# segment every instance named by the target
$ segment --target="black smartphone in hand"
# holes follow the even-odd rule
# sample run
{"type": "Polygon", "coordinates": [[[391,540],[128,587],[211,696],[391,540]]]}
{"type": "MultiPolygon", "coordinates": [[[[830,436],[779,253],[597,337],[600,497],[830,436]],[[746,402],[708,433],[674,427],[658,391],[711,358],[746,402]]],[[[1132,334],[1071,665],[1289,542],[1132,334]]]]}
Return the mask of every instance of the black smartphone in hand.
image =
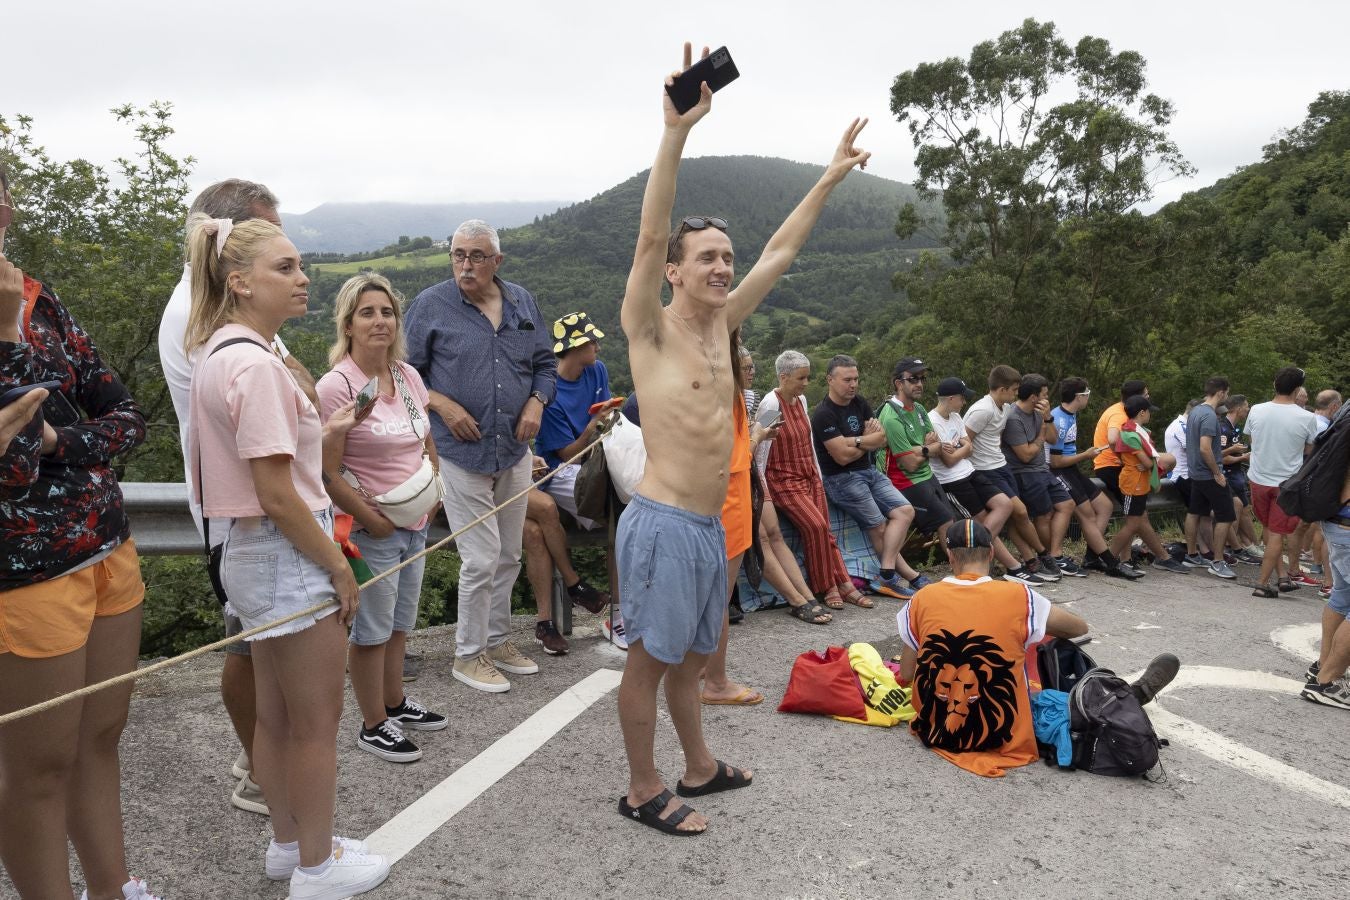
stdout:
{"type": "Polygon", "coordinates": [[[700,97],[700,86],[704,81],[714,93],[739,77],[739,73],[726,47],[722,46],[705,58],[699,60],[675,78],[672,84],[667,86],[666,90],[677,112],[683,114],[698,104],[700,97]]]}

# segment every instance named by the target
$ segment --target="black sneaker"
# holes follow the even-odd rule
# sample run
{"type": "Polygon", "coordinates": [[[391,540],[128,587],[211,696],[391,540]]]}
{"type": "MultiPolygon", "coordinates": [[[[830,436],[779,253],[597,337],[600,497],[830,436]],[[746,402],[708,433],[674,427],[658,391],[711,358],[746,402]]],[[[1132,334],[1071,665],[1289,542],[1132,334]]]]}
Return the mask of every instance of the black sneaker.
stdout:
{"type": "Polygon", "coordinates": [[[1085,559],[1081,566],[1081,570],[1090,570],[1105,573],[1108,571],[1108,564],[1101,558],[1095,556],[1089,559],[1085,559]]]}
{"type": "Polygon", "coordinates": [[[582,578],[577,584],[567,588],[569,596],[574,604],[582,607],[592,614],[599,614],[610,602],[609,594],[600,592],[582,578]]]}
{"type": "Polygon", "coordinates": [[[1086,573],[1082,569],[1073,559],[1067,556],[1054,557],[1054,561],[1062,575],[1074,577],[1087,577],[1086,573]]]}
{"type": "Polygon", "coordinates": [[[1106,574],[1110,577],[1120,578],[1131,581],[1139,580],[1142,576],[1139,572],[1123,562],[1119,562],[1113,567],[1108,568],[1106,574]]]}
{"type": "Polygon", "coordinates": [[[1044,586],[1047,582],[1035,573],[1033,573],[1024,566],[1017,569],[1010,570],[1002,576],[1004,580],[1023,584],[1030,587],[1037,587],[1044,586]]]}
{"type": "Polygon", "coordinates": [[[1156,657],[1149,663],[1141,677],[1130,685],[1130,689],[1141,705],[1147,704],[1168,684],[1174,679],[1180,668],[1179,658],[1170,653],[1164,653],[1156,657]]]}
{"type": "Polygon", "coordinates": [[[438,731],[447,727],[449,721],[446,717],[430,711],[417,701],[405,696],[401,704],[397,707],[392,708],[386,707],[388,717],[400,727],[411,730],[426,731],[438,731]]]}
{"type": "Polygon", "coordinates": [[[422,751],[404,736],[403,731],[391,720],[387,719],[374,729],[368,730],[363,726],[359,729],[357,747],[391,762],[409,763],[422,758],[422,751]]]}
{"type": "Polygon", "coordinates": [[[550,655],[562,655],[567,653],[570,649],[567,641],[558,631],[552,620],[536,621],[535,636],[535,642],[542,646],[545,652],[550,655]]]}
{"type": "Polygon", "coordinates": [[[1320,671],[1320,661],[1314,660],[1308,667],[1305,673],[1305,681],[1312,682],[1316,682],[1320,671]]]}
{"type": "Polygon", "coordinates": [[[1055,561],[1047,555],[1040,555],[1033,561],[1028,561],[1027,567],[1031,569],[1037,576],[1048,582],[1057,582],[1061,578],[1059,568],[1055,561]]]}

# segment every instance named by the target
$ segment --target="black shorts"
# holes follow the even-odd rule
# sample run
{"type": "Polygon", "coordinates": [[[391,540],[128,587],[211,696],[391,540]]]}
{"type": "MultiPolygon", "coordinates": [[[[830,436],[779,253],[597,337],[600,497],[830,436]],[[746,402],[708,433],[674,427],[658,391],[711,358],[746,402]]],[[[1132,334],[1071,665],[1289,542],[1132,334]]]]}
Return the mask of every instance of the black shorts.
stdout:
{"type": "Polygon", "coordinates": [[[993,498],[1003,495],[1003,491],[990,482],[983,473],[977,470],[965,478],[943,484],[942,487],[955,514],[963,518],[974,518],[988,509],[988,504],[993,498]]]}
{"type": "Polygon", "coordinates": [[[1191,494],[1191,482],[1189,478],[1179,478],[1172,482],[1182,500],[1184,506],[1189,509],[1191,494]]]}
{"type": "Polygon", "coordinates": [[[934,476],[927,480],[910,486],[899,491],[915,509],[913,527],[924,534],[933,535],[944,525],[955,520],[955,514],[948,502],[940,484],[934,476]]]}
{"type": "Polygon", "coordinates": [[[1225,472],[1226,480],[1230,491],[1244,507],[1251,508],[1251,498],[1250,487],[1245,472],[1234,473],[1225,472]]]}
{"type": "Polygon", "coordinates": [[[1216,481],[1209,479],[1192,479],[1190,481],[1190,495],[1187,512],[1200,516],[1213,515],[1216,523],[1229,523],[1235,521],[1236,515],[1233,505],[1232,494],[1226,486],[1220,486],[1216,481]]]}
{"type": "Polygon", "coordinates": [[[1147,511],[1147,507],[1148,495],[1124,495],[1122,506],[1122,514],[1126,517],[1141,517],[1145,515],[1147,511]]]}
{"type": "Polygon", "coordinates": [[[1119,487],[1119,477],[1122,466],[1096,468],[1094,473],[1103,483],[1107,492],[1117,504],[1123,504],[1123,495],[1119,487]]]}
{"type": "Polygon", "coordinates": [[[1102,493],[1101,488],[1077,466],[1064,467],[1066,468],[1051,469],[1052,474],[1058,476],[1064,484],[1075,504],[1079,505],[1090,502],[1102,493]]]}
{"type": "Polygon", "coordinates": [[[1050,513],[1057,504],[1066,501],[1072,502],[1068,489],[1059,479],[1047,471],[1033,471],[1015,474],[1020,496],[1027,509],[1029,518],[1036,518],[1050,513]]]}
{"type": "Polygon", "coordinates": [[[1009,497],[1015,499],[1018,495],[1018,487],[1016,478],[1009,466],[1005,465],[995,469],[977,471],[977,474],[982,475],[988,483],[1009,497]]]}

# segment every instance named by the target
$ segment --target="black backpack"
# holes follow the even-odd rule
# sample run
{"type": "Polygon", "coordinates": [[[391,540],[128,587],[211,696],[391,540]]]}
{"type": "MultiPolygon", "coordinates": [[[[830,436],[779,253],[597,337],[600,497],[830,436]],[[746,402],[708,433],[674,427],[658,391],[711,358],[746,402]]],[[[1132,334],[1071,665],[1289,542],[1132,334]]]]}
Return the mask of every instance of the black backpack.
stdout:
{"type": "Polygon", "coordinates": [[[1037,664],[1043,689],[1051,689],[1070,693],[1082,677],[1092,670],[1097,668],[1097,663],[1077,644],[1070,640],[1056,637],[1037,646],[1037,664]]]}
{"type": "Polygon", "coordinates": [[[1337,416],[1330,427],[1316,437],[1313,450],[1297,473],[1280,485],[1277,503],[1286,514],[1308,522],[1318,522],[1336,515],[1341,507],[1340,494],[1350,462],[1350,414],[1337,416]]]}
{"type": "Polygon", "coordinates": [[[1069,694],[1070,728],[1073,745],[1073,767],[1101,775],[1122,776],[1144,776],[1159,763],[1159,748],[1164,745],[1158,738],[1148,717],[1126,682],[1109,669],[1095,668],[1082,676],[1069,694]]]}

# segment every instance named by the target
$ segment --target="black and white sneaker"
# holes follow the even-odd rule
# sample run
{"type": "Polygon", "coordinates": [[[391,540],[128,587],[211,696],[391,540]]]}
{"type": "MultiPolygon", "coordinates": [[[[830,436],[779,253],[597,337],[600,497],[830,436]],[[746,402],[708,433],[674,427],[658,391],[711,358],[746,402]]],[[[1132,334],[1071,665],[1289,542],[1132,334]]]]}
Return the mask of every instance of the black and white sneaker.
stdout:
{"type": "Polygon", "coordinates": [[[1316,681],[1308,682],[1301,691],[1301,696],[1306,700],[1324,705],[1350,710],[1350,677],[1343,676],[1327,684],[1322,684],[1316,681]]]}
{"type": "Polygon", "coordinates": [[[1314,660],[1308,667],[1305,673],[1305,682],[1317,682],[1320,671],[1320,661],[1314,660]]]}
{"type": "Polygon", "coordinates": [[[1099,557],[1095,556],[1094,557],[1085,559],[1081,566],[1081,570],[1088,570],[1097,571],[1102,573],[1106,573],[1108,569],[1106,561],[1099,557]]]}
{"type": "Polygon", "coordinates": [[[1046,581],[1023,566],[1017,569],[1010,570],[1003,575],[1003,579],[1007,581],[1019,583],[1031,587],[1040,587],[1046,585],[1046,581]]]}
{"type": "Polygon", "coordinates": [[[401,728],[420,731],[438,731],[447,727],[448,719],[444,716],[430,711],[421,704],[405,695],[401,704],[395,708],[386,707],[387,716],[401,728]]]}
{"type": "Polygon", "coordinates": [[[409,763],[422,758],[422,750],[405,737],[401,729],[389,718],[372,730],[368,730],[363,725],[359,730],[357,744],[359,748],[389,761],[399,763],[409,763]]]}
{"type": "Polygon", "coordinates": [[[1053,558],[1061,574],[1066,576],[1079,577],[1087,577],[1086,572],[1071,558],[1067,556],[1061,556],[1053,558]]]}

